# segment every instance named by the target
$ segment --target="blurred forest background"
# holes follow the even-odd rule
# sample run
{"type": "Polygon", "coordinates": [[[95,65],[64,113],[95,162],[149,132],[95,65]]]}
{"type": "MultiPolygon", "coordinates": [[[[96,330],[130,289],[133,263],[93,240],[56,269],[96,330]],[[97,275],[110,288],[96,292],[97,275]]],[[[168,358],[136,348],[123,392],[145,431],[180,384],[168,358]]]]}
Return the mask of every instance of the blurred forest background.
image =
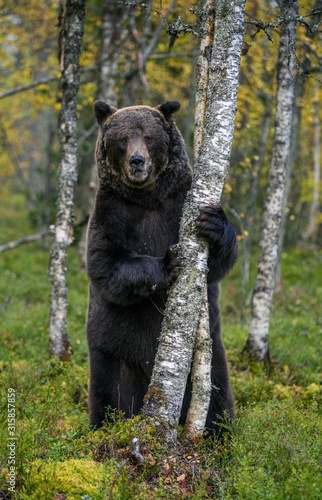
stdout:
{"type": "MultiPolygon", "coordinates": [[[[17,480],[15,497],[7,492],[7,438],[7,392],[0,393],[0,498],[77,500],[175,498],[320,499],[322,494],[321,443],[322,423],[321,414],[322,300],[321,257],[322,227],[321,200],[322,28],[311,29],[321,18],[322,0],[300,0],[295,47],[295,100],[284,214],[282,265],[274,297],[270,327],[271,371],[240,356],[248,334],[251,292],[255,281],[259,239],[274,132],[280,9],[276,1],[246,0],[245,32],[234,140],[229,172],[222,200],[226,212],[237,228],[241,255],[231,275],[223,281],[221,305],[223,333],[236,401],[237,417],[232,439],[223,450],[218,443],[200,443],[169,452],[156,438],[154,428],[136,418],[125,423],[121,417],[95,434],[89,433],[87,406],[88,361],[85,331],[87,280],[84,270],[84,234],[96,187],[94,152],[97,129],[93,113],[93,100],[100,98],[117,107],[138,104],[156,105],[177,98],[182,104],[175,121],[182,132],[193,165],[194,91],[197,46],[195,5],[184,0],[145,1],[148,7],[134,8],[133,3],[114,0],[87,0],[78,103],[78,178],[75,196],[74,231],[68,253],[68,332],[74,352],[70,363],[49,360],[49,319],[50,285],[47,273],[51,238],[48,234],[35,243],[0,253],[0,387],[15,389],[18,439],[16,451],[17,480]],[[131,438],[141,436],[145,464],[137,467],[129,459],[131,438]],[[177,37],[179,25],[186,28],[177,37]]],[[[60,152],[57,130],[61,101],[59,55],[59,3],[53,0],[0,2],[0,246],[25,236],[46,232],[55,221],[60,152]]]]}
{"type": "MultiPolygon", "coordinates": [[[[79,156],[75,222],[82,222],[88,215],[93,193],[92,165],[96,131],[92,108],[94,99],[102,98],[117,107],[138,104],[156,105],[168,99],[179,99],[183,105],[176,121],[184,137],[191,157],[194,119],[194,69],[197,41],[192,28],[179,36],[169,52],[169,33],[181,15],[183,23],[192,25],[197,19],[183,0],[162,3],[163,16],[159,16],[160,2],[147,2],[159,12],[131,8],[128,2],[103,2],[88,0],[87,5],[83,49],[81,60],[81,82],[78,101],[79,121],[79,156]]],[[[24,2],[1,2],[1,65],[0,84],[1,116],[0,183],[1,197],[10,199],[11,193],[21,193],[25,199],[25,206],[36,233],[54,222],[59,148],[56,135],[58,114],[60,107],[57,2],[46,1],[39,10],[39,5],[31,0],[26,10],[24,2]]],[[[245,23],[246,33],[241,68],[236,127],[229,179],[226,184],[224,200],[238,229],[240,239],[251,239],[255,245],[258,238],[274,127],[274,107],[276,88],[276,67],[278,44],[278,29],[259,30],[255,24],[245,23]]],[[[298,24],[296,45],[296,94],[290,171],[291,175],[289,197],[285,210],[286,218],[285,245],[292,246],[302,241],[321,242],[321,214],[319,210],[320,179],[317,172],[320,166],[321,114],[321,59],[322,55],[321,32],[312,33],[303,25],[298,24]]],[[[255,0],[248,0],[246,4],[246,20],[275,23],[278,17],[277,3],[255,0]]],[[[302,1],[300,5],[299,15],[306,16],[315,4],[311,1],[302,1]]]]}

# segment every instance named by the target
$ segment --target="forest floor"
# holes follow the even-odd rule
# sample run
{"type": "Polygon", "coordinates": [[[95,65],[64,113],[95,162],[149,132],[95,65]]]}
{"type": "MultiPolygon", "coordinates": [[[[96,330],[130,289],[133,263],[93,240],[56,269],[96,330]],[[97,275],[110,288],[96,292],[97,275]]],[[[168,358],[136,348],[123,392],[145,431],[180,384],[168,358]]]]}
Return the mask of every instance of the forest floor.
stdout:
{"type": "MultiPolygon", "coordinates": [[[[47,272],[49,251],[34,243],[0,254],[0,340],[1,350],[0,373],[1,400],[0,453],[0,498],[47,500],[76,500],[190,498],[305,500],[322,498],[322,418],[321,414],[322,352],[322,254],[313,248],[296,248],[283,252],[282,281],[280,289],[275,295],[270,328],[271,370],[249,362],[241,353],[246,340],[249,317],[249,304],[244,309],[239,264],[223,283],[221,300],[222,328],[236,401],[237,418],[231,430],[231,439],[224,443],[206,440],[191,445],[181,440],[176,450],[169,450],[158,441],[153,424],[138,417],[125,421],[120,416],[95,433],[89,430],[87,405],[88,361],[85,331],[87,300],[87,277],[80,268],[76,248],[71,246],[68,259],[69,306],[68,313],[68,331],[74,352],[72,360],[64,364],[49,359],[48,319],[49,315],[50,285],[47,272]],[[144,463],[136,465],[131,456],[131,439],[139,436],[144,463]],[[11,486],[15,493],[9,493],[11,486]]],[[[29,221],[21,197],[10,197],[10,204],[0,201],[1,219],[1,239],[3,243],[34,232],[29,221]]],[[[254,258],[249,289],[250,293],[256,271],[256,262],[254,258]]]]}

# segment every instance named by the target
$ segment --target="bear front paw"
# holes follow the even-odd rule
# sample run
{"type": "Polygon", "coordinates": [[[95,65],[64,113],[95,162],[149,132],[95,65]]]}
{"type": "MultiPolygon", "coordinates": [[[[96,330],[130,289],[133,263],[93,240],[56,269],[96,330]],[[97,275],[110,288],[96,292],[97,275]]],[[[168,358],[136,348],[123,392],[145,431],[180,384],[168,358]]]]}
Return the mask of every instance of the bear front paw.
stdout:
{"type": "Polygon", "coordinates": [[[225,226],[229,223],[224,211],[219,205],[210,205],[212,206],[207,206],[201,209],[198,217],[196,221],[197,231],[198,235],[207,239],[211,243],[221,243],[222,241],[225,230],[225,226]]]}

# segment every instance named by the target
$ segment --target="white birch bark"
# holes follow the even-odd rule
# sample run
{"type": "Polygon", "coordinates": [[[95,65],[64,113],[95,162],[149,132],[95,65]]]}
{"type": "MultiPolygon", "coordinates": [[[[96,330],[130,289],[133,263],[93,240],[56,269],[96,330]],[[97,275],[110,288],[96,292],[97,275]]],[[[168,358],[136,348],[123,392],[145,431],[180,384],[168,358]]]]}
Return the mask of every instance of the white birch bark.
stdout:
{"type": "Polygon", "coordinates": [[[212,389],[211,384],[212,341],[210,337],[209,312],[207,293],[207,286],[205,286],[203,303],[200,310],[199,322],[195,338],[194,350],[191,375],[192,387],[192,393],[190,405],[187,416],[185,427],[185,434],[190,440],[194,440],[203,434],[207,417],[212,389]]]}
{"type": "MultiPolygon", "coordinates": [[[[260,251],[257,278],[252,297],[251,319],[248,339],[245,348],[249,353],[251,358],[257,361],[269,361],[268,339],[269,323],[275,280],[275,276],[278,254],[278,243],[283,207],[283,202],[285,190],[285,177],[290,145],[290,140],[294,92],[294,46],[296,27],[295,21],[285,22],[281,25],[277,77],[277,96],[275,124],[275,131],[270,169],[269,174],[260,241],[260,251]]],[[[284,18],[295,19],[297,14],[297,2],[293,0],[282,0],[281,5],[282,14],[284,18]]]]}
{"type": "Polygon", "coordinates": [[[184,208],[180,234],[180,254],[184,256],[181,274],[171,290],[169,295],[151,382],[145,401],[143,413],[153,417],[161,428],[164,440],[173,445],[176,440],[178,423],[188,375],[190,371],[196,332],[198,325],[200,311],[204,300],[204,291],[206,282],[208,250],[206,242],[196,238],[195,221],[202,205],[219,203],[228,167],[235,120],[240,58],[243,37],[244,7],[244,0],[232,2],[216,1],[214,36],[213,43],[208,56],[210,60],[207,105],[200,155],[195,165],[192,189],[189,193],[184,208]]]}
{"type": "MultiPolygon", "coordinates": [[[[196,333],[195,340],[191,374],[192,392],[190,405],[187,416],[185,427],[185,433],[188,438],[192,440],[203,434],[204,429],[209,407],[211,392],[211,377],[212,343],[210,337],[209,312],[207,293],[207,285],[205,282],[203,303],[200,310],[199,321],[196,333]]],[[[214,25],[214,0],[203,0],[200,5],[199,24],[199,36],[198,55],[196,65],[195,106],[194,151],[194,159],[197,160],[199,156],[203,137],[205,115],[207,106],[207,93],[209,78],[209,65],[211,46],[213,45],[214,25]]]]}
{"type": "Polygon", "coordinates": [[[199,25],[200,23],[199,33],[198,56],[197,54],[196,69],[195,98],[195,113],[194,136],[194,162],[198,159],[202,142],[207,101],[207,92],[209,77],[209,62],[211,51],[211,45],[213,44],[214,24],[214,0],[202,0],[200,6],[199,25]]]}
{"type": "MultiPolygon", "coordinates": [[[[308,48],[304,49],[304,56],[302,60],[297,60],[298,74],[295,82],[294,95],[294,104],[292,120],[291,135],[291,143],[286,172],[285,192],[281,228],[279,236],[278,259],[275,280],[275,290],[279,290],[281,279],[281,257],[283,249],[285,236],[287,215],[287,210],[291,189],[292,178],[295,164],[297,157],[300,134],[303,102],[308,76],[312,62],[308,48]]],[[[314,13],[311,18],[311,26],[318,26],[321,20],[322,12],[322,0],[316,0],[312,10],[314,13]]],[[[305,32],[306,38],[313,41],[318,34],[318,30],[311,30],[307,24],[305,32]]]]}
{"type": "Polygon", "coordinates": [[[68,0],[60,5],[62,10],[61,15],[62,24],[61,29],[61,65],[62,75],[61,79],[62,99],[62,104],[59,123],[59,130],[62,156],[59,173],[57,211],[54,238],[51,249],[51,254],[49,268],[49,274],[52,286],[50,312],[50,354],[64,360],[68,360],[72,352],[66,330],[67,300],[66,260],[73,215],[73,208],[74,188],[77,178],[77,95],[79,84],[79,59],[81,48],[85,10],[85,0],[68,0]]]}

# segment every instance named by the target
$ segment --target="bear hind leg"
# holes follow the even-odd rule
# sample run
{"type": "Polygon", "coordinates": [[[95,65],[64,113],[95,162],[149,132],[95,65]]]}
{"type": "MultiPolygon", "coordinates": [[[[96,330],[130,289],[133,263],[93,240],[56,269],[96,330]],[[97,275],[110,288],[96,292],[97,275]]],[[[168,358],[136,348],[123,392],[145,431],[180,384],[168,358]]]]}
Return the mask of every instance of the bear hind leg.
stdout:
{"type": "Polygon", "coordinates": [[[143,403],[143,398],[147,390],[148,382],[140,368],[131,366],[123,360],[109,356],[104,353],[95,353],[91,358],[90,388],[89,392],[90,424],[95,427],[100,427],[104,420],[109,409],[122,411],[127,418],[139,413],[143,403]]]}
{"type": "Polygon", "coordinates": [[[206,423],[206,429],[209,434],[215,433],[218,437],[229,430],[229,427],[235,416],[234,407],[234,400],[230,384],[229,375],[224,347],[220,337],[214,343],[213,348],[212,371],[211,375],[212,389],[210,403],[206,423]]]}

